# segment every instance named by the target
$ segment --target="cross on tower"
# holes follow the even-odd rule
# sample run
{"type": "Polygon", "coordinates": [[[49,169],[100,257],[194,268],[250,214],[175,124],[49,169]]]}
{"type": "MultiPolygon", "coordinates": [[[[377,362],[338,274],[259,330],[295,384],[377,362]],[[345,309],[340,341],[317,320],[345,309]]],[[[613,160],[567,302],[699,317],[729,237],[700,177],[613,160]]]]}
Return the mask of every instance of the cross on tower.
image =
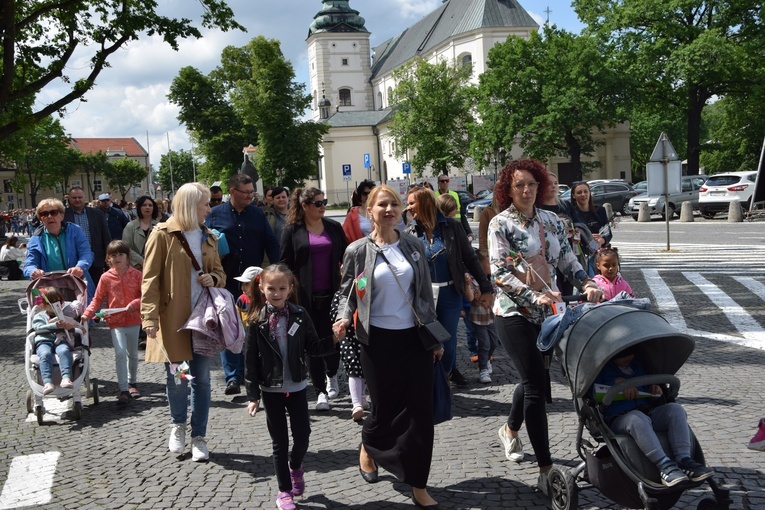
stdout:
{"type": "Polygon", "coordinates": [[[553,12],[549,7],[548,5],[547,8],[542,12],[546,13],[547,17],[546,24],[549,25],[550,13],[553,12]]]}

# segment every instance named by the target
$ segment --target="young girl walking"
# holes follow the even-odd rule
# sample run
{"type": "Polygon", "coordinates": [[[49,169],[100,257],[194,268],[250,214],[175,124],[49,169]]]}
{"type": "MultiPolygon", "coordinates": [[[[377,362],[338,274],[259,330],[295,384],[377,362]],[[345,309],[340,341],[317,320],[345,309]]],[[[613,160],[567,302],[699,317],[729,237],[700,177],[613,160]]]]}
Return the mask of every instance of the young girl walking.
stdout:
{"type": "Polygon", "coordinates": [[[273,264],[264,269],[260,276],[260,290],[265,300],[264,306],[258,307],[255,301],[251,302],[248,317],[250,325],[244,347],[245,363],[245,384],[249,401],[247,412],[252,417],[256,416],[259,402],[262,397],[266,413],[267,428],[272,440],[273,456],[278,485],[277,507],[282,510],[292,510],[296,508],[293,497],[302,495],[305,489],[302,462],[309,446],[310,426],[306,393],[308,372],[306,366],[306,355],[320,356],[334,351],[334,345],[340,338],[336,335],[319,339],[309,315],[305,309],[288,301],[294,294],[294,274],[283,264],[273,264]],[[289,453],[289,433],[286,414],[288,413],[293,440],[293,450],[289,453]]]}
{"type": "Polygon", "coordinates": [[[81,318],[84,322],[92,319],[106,298],[109,312],[104,315],[110,331],[115,352],[115,360],[118,383],[120,392],[116,403],[121,406],[127,405],[131,398],[141,397],[137,385],[138,346],[141,321],[140,308],[142,273],[130,265],[130,248],[123,240],[114,240],[107,246],[106,259],[111,268],[101,276],[93,299],[81,318]]]}
{"type": "Polygon", "coordinates": [[[623,278],[619,272],[619,267],[620,261],[618,252],[615,247],[604,247],[597,250],[595,258],[595,263],[598,274],[593,277],[594,282],[603,290],[603,300],[611,300],[621,292],[625,292],[631,297],[635,296],[629,284],[623,278]]]}

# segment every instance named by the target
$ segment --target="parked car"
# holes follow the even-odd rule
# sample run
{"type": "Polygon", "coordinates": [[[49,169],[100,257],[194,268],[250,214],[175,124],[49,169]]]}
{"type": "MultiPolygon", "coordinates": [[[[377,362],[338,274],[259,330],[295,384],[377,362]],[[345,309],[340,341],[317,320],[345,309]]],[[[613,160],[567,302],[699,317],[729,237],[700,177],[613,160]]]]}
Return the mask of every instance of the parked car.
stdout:
{"type": "MultiPolygon", "coordinates": [[[[629,183],[622,180],[598,180],[589,182],[592,198],[595,205],[602,206],[606,203],[610,203],[614,213],[619,213],[624,216],[630,214],[629,200],[637,194],[629,183]]],[[[571,189],[560,195],[560,199],[566,199],[571,200],[571,189]]]]}
{"type": "Polygon", "coordinates": [[[633,185],[633,189],[638,193],[638,195],[642,194],[647,193],[648,184],[647,181],[641,181],[633,185]]]}
{"type": "MultiPolygon", "coordinates": [[[[691,202],[694,209],[698,209],[699,203],[699,192],[705,181],[704,176],[683,176],[681,179],[681,192],[668,195],[669,211],[670,220],[679,211],[683,203],[687,201],[691,202]]],[[[665,200],[664,195],[650,195],[646,192],[637,195],[630,200],[629,204],[633,219],[637,220],[640,207],[640,205],[647,202],[650,214],[661,214],[663,219],[666,219],[665,214],[665,200]]]]}
{"type": "Polygon", "coordinates": [[[711,219],[719,212],[728,212],[731,201],[738,200],[744,210],[748,210],[751,198],[754,192],[757,171],[746,171],[744,172],[732,172],[710,176],[700,190],[699,195],[699,210],[704,218],[711,219]]]}
{"type": "Polygon", "coordinates": [[[476,197],[472,193],[465,191],[457,191],[458,196],[459,194],[460,205],[463,210],[465,210],[466,206],[475,201],[476,197]]]}
{"type": "Polygon", "coordinates": [[[484,189],[475,194],[477,200],[478,199],[483,199],[485,198],[492,193],[492,189],[484,189]]]}
{"type": "Polygon", "coordinates": [[[475,216],[475,210],[476,206],[480,206],[479,209],[484,208],[491,204],[493,197],[493,192],[491,192],[482,199],[476,200],[469,204],[466,209],[466,214],[468,218],[472,218],[472,221],[477,222],[479,221],[479,218],[475,216]]]}
{"type": "Polygon", "coordinates": [[[558,194],[559,196],[566,192],[570,190],[570,186],[563,184],[558,184],[558,194]]]}

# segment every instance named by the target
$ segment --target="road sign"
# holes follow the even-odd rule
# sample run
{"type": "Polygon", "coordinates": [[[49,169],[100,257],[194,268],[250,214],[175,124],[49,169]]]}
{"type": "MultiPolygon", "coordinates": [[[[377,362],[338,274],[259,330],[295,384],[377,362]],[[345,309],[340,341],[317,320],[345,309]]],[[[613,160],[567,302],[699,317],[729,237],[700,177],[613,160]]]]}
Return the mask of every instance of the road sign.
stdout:
{"type": "Polygon", "coordinates": [[[364,156],[364,168],[370,168],[371,166],[371,158],[369,153],[365,153],[364,156]]]}
{"type": "Polygon", "coordinates": [[[403,166],[402,164],[404,174],[410,174],[411,172],[411,166],[410,162],[406,161],[408,162],[403,162],[403,166]]]}
{"type": "Polygon", "coordinates": [[[351,168],[351,164],[344,164],[343,166],[342,164],[343,181],[348,182],[352,180],[351,168]]]}
{"type": "Polygon", "coordinates": [[[678,160],[678,156],[668,136],[662,132],[652,153],[649,161],[654,162],[658,162],[678,160]]]}

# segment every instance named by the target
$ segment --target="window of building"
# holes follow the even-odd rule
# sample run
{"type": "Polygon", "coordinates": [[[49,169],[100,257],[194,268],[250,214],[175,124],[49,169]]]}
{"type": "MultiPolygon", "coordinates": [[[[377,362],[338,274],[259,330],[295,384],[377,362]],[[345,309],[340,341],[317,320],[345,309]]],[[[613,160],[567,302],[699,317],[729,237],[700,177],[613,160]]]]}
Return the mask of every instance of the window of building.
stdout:
{"type": "Polygon", "coordinates": [[[472,69],[472,55],[469,53],[465,53],[459,57],[459,61],[460,65],[464,67],[468,67],[472,69]]]}
{"type": "Polygon", "coordinates": [[[392,97],[393,95],[392,88],[390,87],[388,87],[387,92],[387,103],[390,108],[391,105],[392,97]]]}
{"type": "Polygon", "coordinates": [[[343,58],[342,61],[342,65],[344,66],[348,66],[348,60],[347,58],[343,58]]]}
{"type": "Polygon", "coordinates": [[[102,181],[100,180],[94,180],[93,183],[93,188],[95,192],[102,192],[102,181]]]}
{"type": "Polygon", "coordinates": [[[384,106],[383,103],[382,91],[378,91],[377,96],[377,101],[378,109],[382,110],[384,106]]]}
{"type": "Polygon", "coordinates": [[[6,179],[6,180],[3,181],[3,186],[5,194],[6,193],[13,193],[13,189],[12,187],[11,180],[6,179]]]}
{"type": "Polygon", "coordinates": [[[351,90],[347,88],[339,89],[339,106],[352,106],[351,95],[351,90]]]}

